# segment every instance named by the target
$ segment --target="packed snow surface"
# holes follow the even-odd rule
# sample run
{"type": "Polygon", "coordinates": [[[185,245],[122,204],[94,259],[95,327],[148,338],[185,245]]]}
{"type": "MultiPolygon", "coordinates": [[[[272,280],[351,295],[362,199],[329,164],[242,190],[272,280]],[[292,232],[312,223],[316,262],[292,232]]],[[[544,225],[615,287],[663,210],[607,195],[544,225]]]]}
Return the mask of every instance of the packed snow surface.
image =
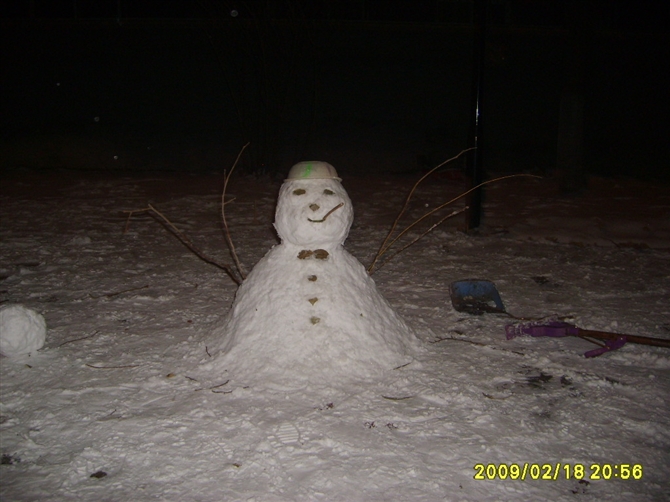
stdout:
{"type": "Polygon", "coordinates": [[[45,342],[47,330],[45,321],[42,315],[21,305],[3,305],[0,309],[0,355],[9,357],[29,354],[42,348],[45,342]]]}
{"type": "MultiPolygon", "coordinates": [[[[296,500],[451,500],[654,501],[670,499],[670,355],[666,348],[631,343],[593,360],[581,355],[596,346],[579,338],[505,338],[505,326],[516,319],[494,314],[475,316],[452,309],[448,285],[460,279],[494,280],[509,313],[530,319],[551,316],[590,329],[670,339],[670,192],[666,187],[629,180],[592,179],[585,194],[561,198],[554,180],[514,179],[488,186],[480,231],[462,234],[462,214],[449,220],[380,268],[372,275],[377,290],[417,336],[421,347],[407,365],[347,378],[334,374],[288,383],[236,373],[241,368],[223,362],[210,344],[213,332],[225,324],[238,287],[222,271],[200,260],[146,212],[124,213],[153,205],[207,254],[230,264],[219,222],[222,175],[53,173],[24,172],[2,178],[0,206],[0,299],[3,305],[22,305],[43,315],[50,330],[45,347],[26,356],[0,357],[0,497],[3,501],[296,500]]],[[[403,203],[415,177],[362,178],[342,176],[356,216],[344,246],[352,259],[368,266],[403,203]]],[[[249,271],[279,242],[272,225],[281,180],[239,177],[229,187],[228,219],[240,259],[249,271]]],[[[436,176],[418,190],[400,227],[461,192],[460,184],[436,176]]],[[[402,245],[426,230],[426,226],[410,231],[402,245]]]]}

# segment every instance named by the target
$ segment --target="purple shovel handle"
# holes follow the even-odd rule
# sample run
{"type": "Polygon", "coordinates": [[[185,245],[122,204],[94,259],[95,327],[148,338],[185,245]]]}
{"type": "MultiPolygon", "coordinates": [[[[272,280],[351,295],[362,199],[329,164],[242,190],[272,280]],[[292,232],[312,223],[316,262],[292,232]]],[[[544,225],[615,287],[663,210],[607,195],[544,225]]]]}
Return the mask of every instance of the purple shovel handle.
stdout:
{"type": "Polygon", "coordinates": [[[648,345],[660,347],[670,348],[670,339],[665,339],[634,335],[582,329],[565,322],[555,321],[550,321],[543,323],[535,323],[515,325],[507,325],[505,329],[507,339],[509,340],[517,336],[527,335],[535,337],[554,337],[577,336],[586,339],[595,339],[604,341],[604,345],[599,348],[585,353],[585,357],[595,357],[607,352],[619,349],[626,343],[632,343],[648,345]]]}
{"type": "MultiPolygon", "coordinates": [[[[557,321],[552,321],[541,324],[511,325],[506,325],[506,337],[509,340],[517,336],[528,335],[534,337],[546,337],[587,336],[589,332],[581,330],[577,327],[568,323],[557,321]]],[[[604,345],[596,349],[587,352],[583,355],[588,358],[596,357],[610,351],[616,350],[626,345],[627,339],[625,335],[622,335],[603,340],[604,345]]]]}
{"type": "Polygon", "coordinates": [[[506,337],[509,340],[517,336],[528,335],[535,337],[554,337],[579,336],[579,328],[568,323],[557,321],[552,321],[541,324],[526,324],[516,325],[512,324],[506,326],[506,337]]]}

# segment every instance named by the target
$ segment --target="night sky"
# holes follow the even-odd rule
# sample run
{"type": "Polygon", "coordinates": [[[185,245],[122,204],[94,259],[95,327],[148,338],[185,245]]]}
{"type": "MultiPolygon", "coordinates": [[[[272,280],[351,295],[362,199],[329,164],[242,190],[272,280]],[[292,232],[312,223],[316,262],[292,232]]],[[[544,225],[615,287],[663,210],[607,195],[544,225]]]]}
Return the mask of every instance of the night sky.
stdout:
{"type": "MultiPolygon", "coordinates": [[[[167,0],[15,0],[0,6],[3,68],[1,77],[0,138],[2,167],[203,170],[221,170],[247,140],[253,142],[243,163],[246,169],[277,173],[304,159],[331,161],[343,173],[411,172],[431,167],[468,146],[473,84],[473,0],[406,1],[380,0],[248,1],[244,2],[167,0]]],[[[632,1],[489,0],[487,14],[482,109],[484,162],[488,171],[555,173],[560,133],[579,137],[581,170],[593,174],[669,179],[670,132],[667,66],[670,61],[670,2],[632,1]],[[580,119],[565,118],[576,105],[580,119]]]]}

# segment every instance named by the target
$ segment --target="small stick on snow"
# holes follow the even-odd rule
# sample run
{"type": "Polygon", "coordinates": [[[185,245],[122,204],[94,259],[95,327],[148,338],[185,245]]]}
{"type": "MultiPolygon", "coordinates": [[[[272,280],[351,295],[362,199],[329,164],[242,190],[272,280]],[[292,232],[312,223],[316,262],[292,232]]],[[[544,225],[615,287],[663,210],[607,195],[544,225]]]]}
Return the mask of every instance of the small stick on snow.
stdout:
{"type": "Polygon", "coordinates": [[[98,366],[92,365],[87,363],[86,366],[91,368],[98,369],[118,369],[133,368],[141,366],[139,365],[134,365],[114,366],[98,366]]]}
{"type": "Polygon", "coordinates": [[[144,285],[144,286],[132,288],[116,292],[108,293],[101,295],[96,296],[90,295],[90,298],[94,299],[98,299],[104,297],[111,298],[118,295],[129,292],[137,291],[149,288],[149,285],[144,285]]]}
{"type": "Polygon", "coordinates": [[[429,343],[433,344],[441,342],[447,340],[458,341],[468,343],[474,345],[485,347],[495,350],[501,350],[501,351],[513,353],[518,355],[525,356],[525,353],[509,349],[494,346],[483,343],[470,340],[452,337],[442,337],[429,342],[429,343]]]}
{"type": "Polygon", "coordinates": [[[482,392],[483,396],[490,399],[499,400],[505,400],[512,396],[510,395],[503,397],[496,397],[490,394],[489,394],[482,392]]]}
{"type": "Polygon", "coordinates": [[[59,348],[66,344],[75,342],[91,338],[95,336],[100,332],[96,330],[93,334],[83,337],[66,341],[57,346],[56,348],[59,348]]]}
{"type": "Polygon", "coordinates": [[[230,233],[225,214],[225,206],[227,202],[225,200],[226,191],[229,180],[244,150],[249,146],[250,142],[247,142],[240,151],[233,165],[228,173],[224,172],[224,185],[221,198],[221,212],[224,229],[224,236],[232,257],[235,263],[238,272],[242,280],[238,284],[238,285],[246,279],[246,274],[238,258],[230,233]]]}
{"type": "Polygon", "coordinates": [[[452,337],[441,337],[434,340],[428,342],[432,344],[438,343],[445,340],[450,340],[463,342],[468,343],[475,345],[486,347],[488,346],[487,344],[470,340],[452,337]]]}
{"type": "MultiPolygon", "coordinates": [[[[139,211],[131,210],[129,211],[123,211],[129,214],[128,215],[124,229],[123,233],[126,234],[127,234],[128,230],[129,230],[130,220],[134,213],[139,211]]],[[[142,210],[140,211],[145,211],[146,210],[142,210]]]]}
{"type": "Polygon", "coordinates": [[[213,390],[224,386],[228,384],[230,380],[228,380],[222,383],[211,387],[194,389],[194,391],[210,390],[215,391],[213,390]]]}

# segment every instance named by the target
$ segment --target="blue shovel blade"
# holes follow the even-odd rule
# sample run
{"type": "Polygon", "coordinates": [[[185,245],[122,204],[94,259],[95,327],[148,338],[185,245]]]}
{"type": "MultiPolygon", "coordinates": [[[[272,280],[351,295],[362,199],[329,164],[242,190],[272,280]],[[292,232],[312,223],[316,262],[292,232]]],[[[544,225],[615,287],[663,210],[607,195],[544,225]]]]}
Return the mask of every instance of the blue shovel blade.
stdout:
{"type": "Polygon", "coordinates": [[[492,313],[506,313],[504,305],[495,285],[492,281],[482,280],[464,280],[453,282],[450,286],[450,294],[453,307],[458,311],[476,315],[479,315],[487,312],[492,313]]]}

